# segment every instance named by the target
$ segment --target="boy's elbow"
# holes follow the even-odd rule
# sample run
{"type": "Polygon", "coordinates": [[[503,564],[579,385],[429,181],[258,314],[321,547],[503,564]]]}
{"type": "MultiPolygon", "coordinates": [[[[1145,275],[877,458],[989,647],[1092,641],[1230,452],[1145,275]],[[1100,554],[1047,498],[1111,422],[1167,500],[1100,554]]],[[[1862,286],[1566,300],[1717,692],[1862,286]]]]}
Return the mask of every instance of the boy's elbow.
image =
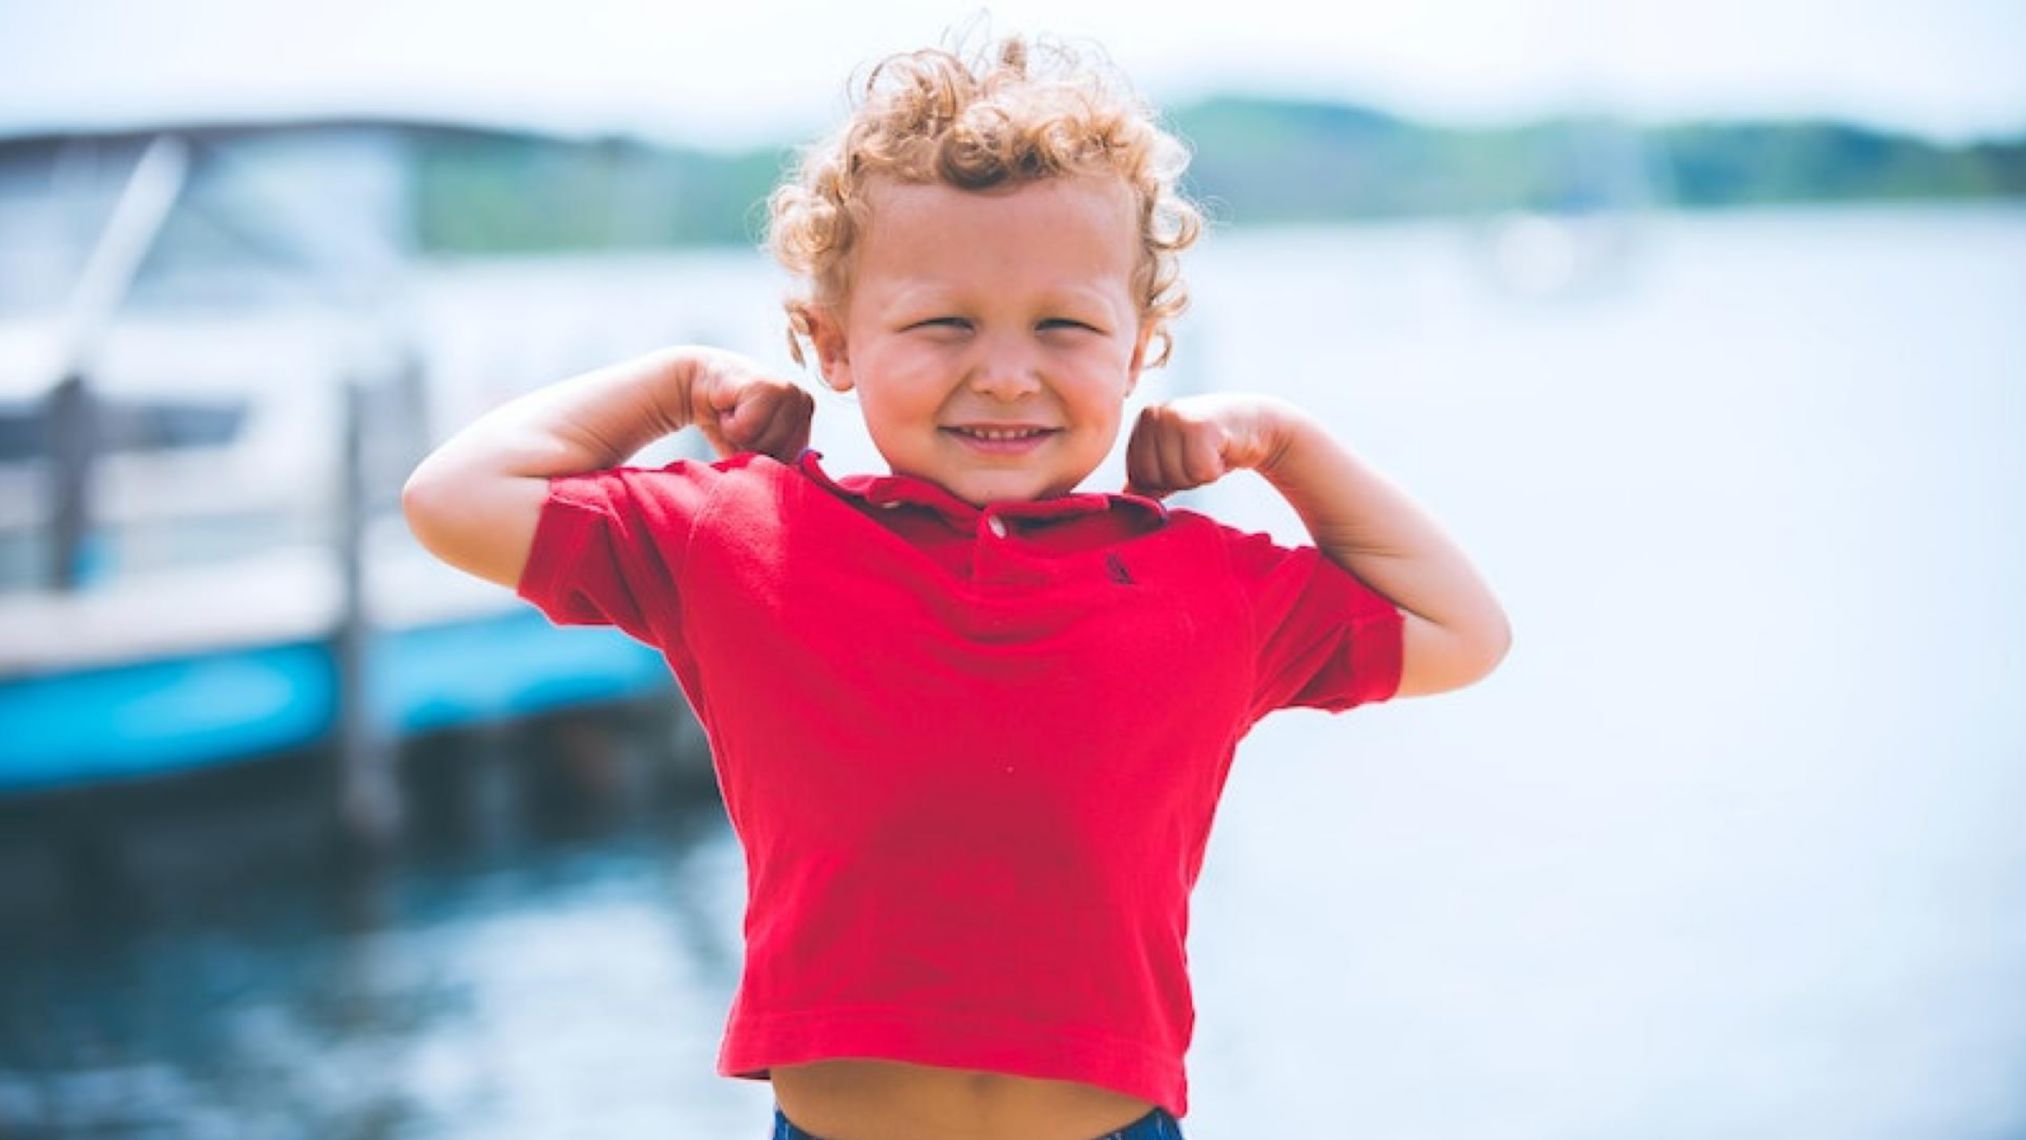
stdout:
{"type": "Polygon", "coordinates": [[[1453,691],[1476,683],[1494,672],[1510,651],[1512,638],[1510,628],[1502,612],[1496,618],[1471,627],[1441,626],[1413,614],[1407,615],[1404,633],[1402,681],[1397,696],[1421,696],[1453,691]]]}
{"type": "Polygon", "coordinates": [[[470,515],[469,494],[459,480],[451,479],[425,461],[403,484],[400,500],[403,517],[411,533],[425,550],[440,560],[460,568],[466,568],[471,559],[464,547],[469,544],[460,521],[470,515]]]}
{"type": "Polygon", "coordinates": [[[1510,653],[1512,642],[1512,633],[1510,623],[1503,611],[1499,611],[1481,640],[1479,655],[1479,671],[1472,681],[1479,680],[1495,671],[1510,653]]]}
{"type": "Polygon", "coordinates": [[[448,565],[509,588],[515,588],[524,569],[548,487],[547,481],[540,478],[474,474],[426,462],[405,481],[401,494],[402,514],[412,534],[427,552],[448,565]]]}
{"type": "Polygon", "coordinates": [[[436,547],[431,537],[436,533],[442,510],[442,490],[427,460],[412,472],[402,486],[400,500],[403,516],[411,533],[428,549],[435,553],[436,547]]]}
{"type": "Polygon", "coordinates": [[[475,490],[483,485],[484,473],[471,470],[468,464],[460,466],[440,450],[427,456],[412,470],[402,486],[400,499],[403,514],[411,530],[420,538],[443,531],[449,523],[468,513],[475,490]]]}
{"type": "Polygon", "coordinates": [[[1435,691],[1451,691],[1475,685],[1495,672],[1510,651],[1511,641],[1510,630],[1501,624],[1497,631],[1485,633],[1471,639],[1459,648],[1447,664],[1446,675],[1435,687],[1435,691]]]}

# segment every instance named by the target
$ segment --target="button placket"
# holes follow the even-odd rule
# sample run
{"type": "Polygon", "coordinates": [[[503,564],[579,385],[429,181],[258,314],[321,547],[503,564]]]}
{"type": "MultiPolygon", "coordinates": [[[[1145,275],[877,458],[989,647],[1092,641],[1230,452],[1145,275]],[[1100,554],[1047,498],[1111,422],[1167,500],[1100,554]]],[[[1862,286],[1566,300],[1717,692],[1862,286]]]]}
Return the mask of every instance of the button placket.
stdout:
{"type": "Polygon", "coordinates": [[[975,540],[972,545],[973,571],[974,580],[981,585],[996,582],[1004,561],[1005,546],[991,539],[1003,540],[1009,532],[1006,521],[995,513],[984,513],[974,525],[975,540]]]}

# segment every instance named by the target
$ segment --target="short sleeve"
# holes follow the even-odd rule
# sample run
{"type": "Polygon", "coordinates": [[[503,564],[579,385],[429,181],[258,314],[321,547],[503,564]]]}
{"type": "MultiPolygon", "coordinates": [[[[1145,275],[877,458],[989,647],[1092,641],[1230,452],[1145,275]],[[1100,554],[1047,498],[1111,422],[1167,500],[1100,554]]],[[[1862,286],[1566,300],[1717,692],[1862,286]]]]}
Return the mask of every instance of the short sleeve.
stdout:
{"type": "Polygon", "coordinates": [[[1276,709],[1300,706],[1339,712],[1363,704],[1389,700],[1397,692],[1402,674],[1404,620],[1397,606],[1311,546],[1282,547],[1264,535],[1225,530],[1228,561],[1251,608],[1256,642],[1252,716],[1255,720],[1276,709]]]}
{"type": "Polygon", "coordinates": [[[634,638],[658,647],[670,647],[681,637],[678,583],[696,520],[703,514],[725,465],[682,460],[658,469],[621,467],[552,479],[517,592],[557,624],[616,626],[634,638]]]}

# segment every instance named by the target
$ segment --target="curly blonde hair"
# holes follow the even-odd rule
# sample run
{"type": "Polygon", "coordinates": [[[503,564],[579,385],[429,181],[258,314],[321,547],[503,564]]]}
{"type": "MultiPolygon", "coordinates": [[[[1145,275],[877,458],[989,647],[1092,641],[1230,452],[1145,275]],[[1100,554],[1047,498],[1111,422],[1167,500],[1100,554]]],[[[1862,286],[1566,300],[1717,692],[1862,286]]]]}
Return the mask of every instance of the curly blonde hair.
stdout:
{"type": "Polygon", "coordinates": [[[1203,216],[1177,189],[1190,155],[1183,143],[1158,125],[1154,113],[1101,56],[1088,56],[1057,40],[1004,38],[970,62],[952,50],[932,48],[894,54],[875,64],[854,92],[853,112],[835,133],[801,152],[798,165],[769,198],[768,248],[802,285],[786,302],[790,353],[801,364],[813,309],[841,310],[850,295],[852,254],[868,223],[868,186],[877,179],[946,184],[963,190],[983,190],[1061,176],[1094,175],[1121,178],[1134,195],[1139,221],[1140,249],[1132,283],[1135,299],[1161,345],[1147,364],[1164,364],[1173,345],[1168,325],[1187,305],[1178,256],[1201,236],[1203,216]]]}

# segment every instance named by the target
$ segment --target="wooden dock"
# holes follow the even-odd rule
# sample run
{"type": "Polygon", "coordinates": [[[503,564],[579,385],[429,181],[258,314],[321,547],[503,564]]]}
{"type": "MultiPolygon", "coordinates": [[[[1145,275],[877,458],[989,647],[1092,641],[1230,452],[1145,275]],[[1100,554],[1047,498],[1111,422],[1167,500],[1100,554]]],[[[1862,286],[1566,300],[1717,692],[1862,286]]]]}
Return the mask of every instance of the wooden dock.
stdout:
{"type": "MultiPolygon", "coordinates": [[[[342,565],[327,547],[304,546],[225,563],[154,572],[75,592],[0,595],[0,794],[171,772],[317,744],[339,732],[346,703],[337,635],[347,621],[342,565]]],[[[660,654],[610,629],[560,629],[503,590],[445,567],[422,552],[395,519],[382,519],[366,535],[363,586],[365,645],[359,701],[373,733],[386,738],[532,715],[576,705],[675,692],[660,654]]]]}
{"type": "Polygon", "coordinates": [[[313,747],[330,758],[338,814],[352,831],[385,834],[400,816],[395,768],[402,737],[656,695],[679,701],[661,656],[613,630],[559,629],[507,592],[439,565],[414,544],[396,510],[400,482],[443,433],[502,399],[571,373],[543,335],[517,335],[528,311],[576,356],[607,360],[669,340],[670,282],[696,290],[686,312],[703,321],[723,288],[656,273],[654,287],[613,261],[568,286],[559,318],[551,264],[455,273],[456,285],[435,284],[413,241],[411,178],[424,125],[389,123],[170,125],[158,130],[3,140],[24,194],[62,185],[79,201],[106,200],[68,226],[38,225],[35,264],[53,267],[53,311],[0,312],[0,798],[187,771],[313,747]],[[224,242],[166,242],[172,218],[247,216],[224,242]],[[289,198],[287,186],[341,184],[358,193],[289,198]],[[160,295],[142,305],[149,272],[160,295]]]}

